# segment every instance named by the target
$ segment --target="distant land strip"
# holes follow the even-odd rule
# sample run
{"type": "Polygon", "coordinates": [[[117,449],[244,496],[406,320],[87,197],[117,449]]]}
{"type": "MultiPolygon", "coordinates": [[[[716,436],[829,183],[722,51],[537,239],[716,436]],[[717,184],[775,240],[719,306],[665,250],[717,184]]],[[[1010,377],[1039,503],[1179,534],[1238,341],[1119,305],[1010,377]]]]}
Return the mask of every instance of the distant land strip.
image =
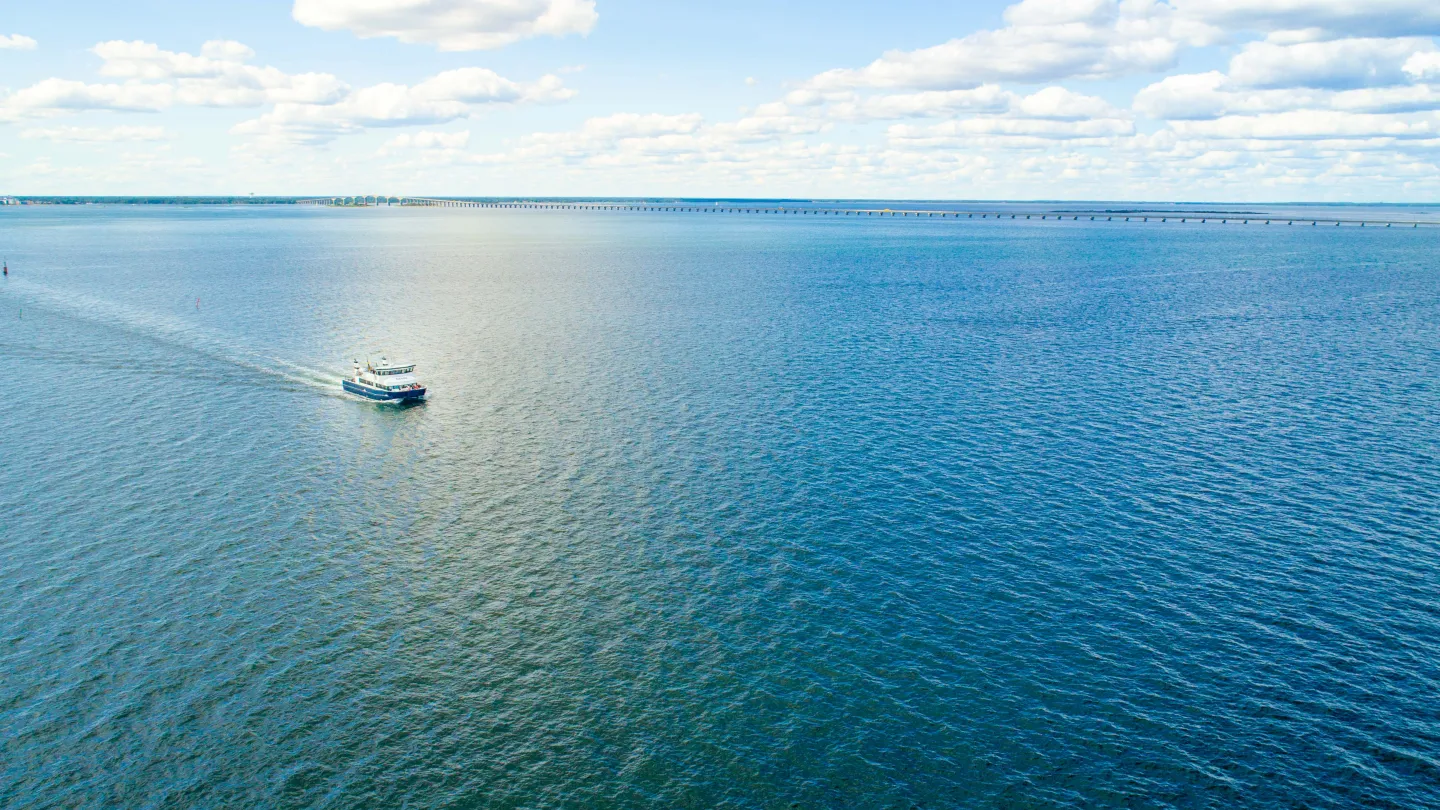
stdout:
{"type": "MultiPolygon", "coordinates": [[[[1440,219],[1424,220],[1359,217],[1302,216],[1247,211],[1125,208],[1076,210],[1072,205],[1051,210],[983,210],[966,207],[945,208],[891,207],[879,208],[839,207],[803,200],[664,200],[629,198],[601,199],[438,198],[382,195],[309,197],[247,196],[30,196],[0,197],[0,207],[18,205],[298,205],[334,208],[409,207],[658,212],[710,214],[732,214],[973,219],[1204,224],[1390,227],[1440,227],[1440,219]]],[[[892,205],[933,205],[895,201],[892,205]]]]}

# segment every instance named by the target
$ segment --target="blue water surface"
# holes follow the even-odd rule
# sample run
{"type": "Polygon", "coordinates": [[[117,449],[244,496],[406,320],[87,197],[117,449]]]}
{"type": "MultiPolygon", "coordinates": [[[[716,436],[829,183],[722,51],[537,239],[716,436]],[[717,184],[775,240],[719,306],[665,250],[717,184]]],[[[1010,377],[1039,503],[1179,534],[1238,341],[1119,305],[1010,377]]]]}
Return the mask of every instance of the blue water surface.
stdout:
{"type": "Polygon", "coordinates": [[[867,220],[752,215],[468,209],[94,207],[17,208],[0,213],[0,244],[13,273],[0,287],[0,359],[9,393],[0,413],[0,805],[7,808],[520,807],[1425,807],[1440,799],[1440,230],[1114,222],[867,220]],[[357,355],[413,359],[433,396],[420,407],[378,406],[343,396],[337,383],[357,355]]]}

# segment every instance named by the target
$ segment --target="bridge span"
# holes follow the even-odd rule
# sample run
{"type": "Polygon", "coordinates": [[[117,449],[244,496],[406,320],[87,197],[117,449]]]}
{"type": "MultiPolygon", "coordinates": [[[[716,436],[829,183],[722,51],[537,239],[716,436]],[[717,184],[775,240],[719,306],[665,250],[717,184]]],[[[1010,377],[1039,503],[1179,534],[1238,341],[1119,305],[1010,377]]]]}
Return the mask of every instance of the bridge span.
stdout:
{"type": "Polygon", "coordinates": [[[1144,211],[1123,213],[1067,212],[1030,212],[987,210],[862,208],[813,206],[753,205],[726,203],[703,205],[692,203],[507,201],[454,199],[377,195],[300,199],[298,204],[344,207],[386,206],[465,208],[655,212],[743,215],[863,217],[913,217],[917,219],[959,219],[1167,223],[1189,224],[1387,227],[1440,227],[1440,220],[1404,220],[1376,218],[1297,217],[1259,214],[1223,215],[1177,211],[1144,211]]]}

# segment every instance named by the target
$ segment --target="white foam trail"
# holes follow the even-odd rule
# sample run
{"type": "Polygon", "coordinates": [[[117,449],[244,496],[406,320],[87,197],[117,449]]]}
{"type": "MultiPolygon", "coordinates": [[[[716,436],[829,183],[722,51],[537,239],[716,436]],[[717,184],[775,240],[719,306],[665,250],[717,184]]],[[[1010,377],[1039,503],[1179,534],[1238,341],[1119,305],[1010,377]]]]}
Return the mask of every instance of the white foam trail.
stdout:
{"type": "Polygon", "coordinates": [[[160,315],[80,293],[59,290],[32,282],[12,279],[7,286],[27,298],[31,303],[71,316],[117,328],[184,348],[261,374],[334,395],[342,395],[339,375],[255,352],[226,335],[160,315]]]}
{"type": "Polygon", "coordinates": [[[332,372],[298,364],[281,358],[271,357],[270,360],[291,369],[295,372],[321,382],[338,385],[342,375],[332,372]]]}

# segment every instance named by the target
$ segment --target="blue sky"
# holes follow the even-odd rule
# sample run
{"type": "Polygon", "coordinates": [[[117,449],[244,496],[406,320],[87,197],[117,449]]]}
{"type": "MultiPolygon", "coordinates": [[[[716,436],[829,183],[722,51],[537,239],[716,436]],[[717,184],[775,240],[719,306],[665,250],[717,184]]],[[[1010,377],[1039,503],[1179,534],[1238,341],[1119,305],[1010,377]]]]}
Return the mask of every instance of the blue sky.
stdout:
{"type": "Polygon", "coordinates": [[[1440,197],[1440,2],[1409,0],[1026,0],[1020,3],[798,2],[659,3],[621,0],[273,0],[244,2],[13,3],[0,23],[0,193],[231,194],[640,195],[1062,199],[1432,201],[1440,197]]]}

